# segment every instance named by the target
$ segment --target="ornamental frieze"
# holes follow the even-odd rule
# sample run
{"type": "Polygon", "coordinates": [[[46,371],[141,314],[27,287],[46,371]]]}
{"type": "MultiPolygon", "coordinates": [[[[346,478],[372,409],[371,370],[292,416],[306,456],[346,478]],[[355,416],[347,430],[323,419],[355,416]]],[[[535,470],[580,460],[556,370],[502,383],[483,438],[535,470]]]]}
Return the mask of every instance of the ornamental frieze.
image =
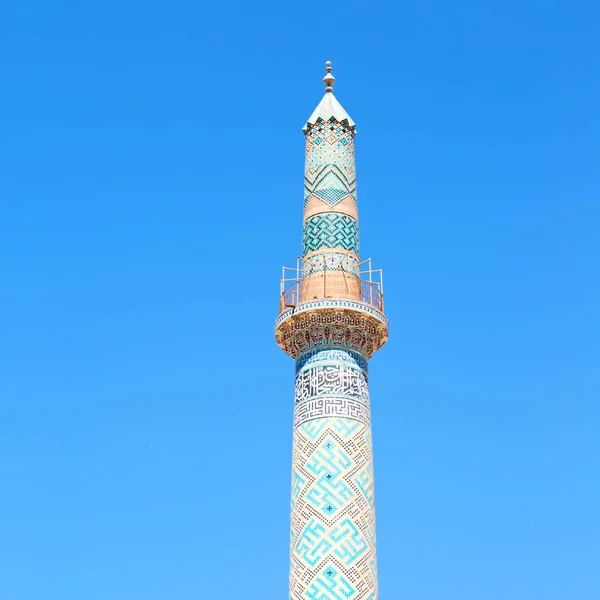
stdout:
{"type": "Polygon", "coordinates": [[[386,342],[388,334],[387,326],[379,319],[370,315],[345,309],[328,309],[302,312],[297,315],[292,315],[279,324],[276,330],[276,340],[279,346],[291,356],[296,359],[307,351],[324,346],[336,346],[350,348],[358,351],[368,358],[386,342]]]}

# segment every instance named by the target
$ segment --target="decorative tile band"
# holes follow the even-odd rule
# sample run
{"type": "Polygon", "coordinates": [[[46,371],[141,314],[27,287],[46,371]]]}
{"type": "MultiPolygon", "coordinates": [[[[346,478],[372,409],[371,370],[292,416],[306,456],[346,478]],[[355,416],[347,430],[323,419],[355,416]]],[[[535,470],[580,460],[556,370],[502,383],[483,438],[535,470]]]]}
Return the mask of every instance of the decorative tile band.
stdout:
{"type": "Polygon", "coordinates": [[[306,256],[303,262],[303,276],[306,277],[318,272],[329,271],[339,271],[349,273],[357,277],[360,275],[359,260],[358,255],[332,250],[334,251],[317,251],[306,256]]]}
{"type": "Polygon", "coordinates": [[[349,196],[341,200],[332,207],[315,195],[311,195],[305,204],[304,209],[304,221],[318,214],[329,212],[336,212],[344,214],[358,221],[358,208],[353,198],[349,196]]]}
{"type": "Polygon", "coordinates": [[[320,165],[313,170],[307,171],[305,177],[305,204],[312,195],[316,196],[331,207],[333,207],[344,198],[349,197],[356,203],[356,184],[354,179],[350,179],[344,169],[333,163],[320,165]]]}
{"type": "Polygon", "coordinates": [[[305,187],[305,203],[313,195],[318,197],[329,205],[334,206],[344,198],[349,196],[356,204],[356,183],[354,149],[354,129],[344,122],[339,122],[333,117],[327,121],[320,119],[314,124],[308,126],[306,134],[305,187]]]}
{"type": "Polygon", "coordinates": [[[342,396],[355,399],[369,405],[369,396],[368,379],[361,369],[354,368],[345,364],[331,363],[304,368],[297,373],[295,387],[295,403],[298,404],[319,396],[326,396],[337,397],[342,396]]]}
{"type": "Polygon", "coordinates": [[[303,257],[311,252],[325,248],[340,248],[354,253],[359,256],[359,231],[358,222],[344,214],[336,213],[322,213],[306,220],[304,224],[303,233],[303,257]]]}
{"type": "Polygon", "coordinates": [[[306,353],[296,361],[296,373],[306,367],[311,367],[326,364],[347,364],[357,368],[361,369],[366,377],[368,374],[368,363],[364,356],[358,352],[346,349],[318,349],[306,353]]]}
{"type": "Polygon", "coordinates": [[[368,305],[364,303],[347,300],[317,300],[307,302],[300,304],[294,308],[284,312],[276,319],[275,328],[288,318],[294,315],[307,311],[311,311],[315,309],[328,308],[346,308],[367,313],[379,319],[387,326],[389,321],[384,314],[368,305]]]}
{"type": "Polygon", "coordinates": [[[361,401],[346,397],[319,397],[307,400],[297,405],[294,410],[294,428],[298,427],[306,422],[314,419],[330,417],[342,417],[355,420],[370,426],[370,410],[368,405],[361,401]]]}

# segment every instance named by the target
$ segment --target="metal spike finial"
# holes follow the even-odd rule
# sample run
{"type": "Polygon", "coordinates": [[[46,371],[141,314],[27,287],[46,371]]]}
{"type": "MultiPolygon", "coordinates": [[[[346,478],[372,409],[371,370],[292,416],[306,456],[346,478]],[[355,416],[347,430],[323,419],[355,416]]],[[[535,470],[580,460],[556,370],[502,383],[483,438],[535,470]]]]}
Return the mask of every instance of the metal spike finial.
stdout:
{"type": "Polygon", "coordinates": [[[325,83],[326,87],[325,92],[329,93],[333,92],[333,85],[335,82],[335,78],[332,74],[332,69],[331,62],[327,60],[326,65],[326,71],[327,73],[323,79],[324,84],[325,83]]]}

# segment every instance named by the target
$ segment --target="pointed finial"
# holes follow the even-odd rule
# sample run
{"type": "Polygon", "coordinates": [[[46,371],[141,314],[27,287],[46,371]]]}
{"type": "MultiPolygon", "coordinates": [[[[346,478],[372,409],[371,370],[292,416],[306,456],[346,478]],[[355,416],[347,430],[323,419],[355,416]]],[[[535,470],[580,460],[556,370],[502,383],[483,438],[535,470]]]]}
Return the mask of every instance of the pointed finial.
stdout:
{"type": "Polygon", "coordinates": [[[331,62],[327,60],[326,65],[326,71],[327,73],[323,79],[326,86],[325,93],[329,93],[333,92],[333,85],[335,82],[335,78],[332,74],[332,69],[331,62]]]}

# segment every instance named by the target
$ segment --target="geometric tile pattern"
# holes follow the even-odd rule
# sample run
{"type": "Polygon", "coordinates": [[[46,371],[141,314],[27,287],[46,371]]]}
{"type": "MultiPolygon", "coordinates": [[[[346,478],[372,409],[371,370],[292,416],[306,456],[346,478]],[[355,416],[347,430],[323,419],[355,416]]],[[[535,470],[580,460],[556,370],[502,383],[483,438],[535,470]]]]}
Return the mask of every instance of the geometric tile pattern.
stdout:
{"type": "Polygon", "coordinates": [[[370,417],[370,410],[368,405],[358,400],[347,397],[316,397],[305,401],[296,405],[294,409],[294,427],[298,427],[303,424],[309,421],[329,417],[342,417],[355,420],[370,426],[371,422],[370,417]]]}
{"type": "Polygon", "coordinates": [[[367,360],[362,354],[342,347],[310,351],[296,361],[296,379],[291,515],[291,549],[290,600],[377,600],[376,546],[373,468],[369,402],[367,360]],[[328,402],[353,403],[361,409],[362,415],[319,414],[308,419],[298,419],[298,414],[308,411],[315,402],[325,406],[328,402]]]}
{"type": "Polygon", "coordinates": [[[350,126],[346,120],[339,122],[333,117],[326,121],[320,118],[313,124],[308,124],[306,133],[305,190],[305,207],[311,197],[317,197],[332,208],[344,198],[350,198],[356,205],[356,182],[353,138],[355,133],[354,128],[350,126]]]}
{"type": "Polygon", "coordinates": [[[374,600],[378,599],[372,448],[370,426],[354,419],[330,417],[308,421],[295,428],[294,437],[292,487],[290,600],[374,600]]]}
{"type": "Polygon", "coordinates": [[[349,598],[355,595],[355,590],[343,576],[340,572],[336,571],[335,567],[330,566],[323,569],[316,581],[311,586],[311,590],[307,593],[306,597],[312,600],[336,599],[349,598]]]}
{"type": "Polygon", "coordinates": [[[317,272],[328,271],[341,271],[349,273],[358,277],[359,275],[359,260],[357,256],[348,252],[330,251],[319,251],[306,256],[303,262],[303,276],[306,277],[317,272]]]}
{"type": "Polygon", "coordinates": [[[346,215],[335,213],[322,213],[306,220],[304,224],[303,233],[303,256],[311,252],[325,248],[339,248],[353,253],[359,256],[359,233],[358,222],[346,215]]]}

